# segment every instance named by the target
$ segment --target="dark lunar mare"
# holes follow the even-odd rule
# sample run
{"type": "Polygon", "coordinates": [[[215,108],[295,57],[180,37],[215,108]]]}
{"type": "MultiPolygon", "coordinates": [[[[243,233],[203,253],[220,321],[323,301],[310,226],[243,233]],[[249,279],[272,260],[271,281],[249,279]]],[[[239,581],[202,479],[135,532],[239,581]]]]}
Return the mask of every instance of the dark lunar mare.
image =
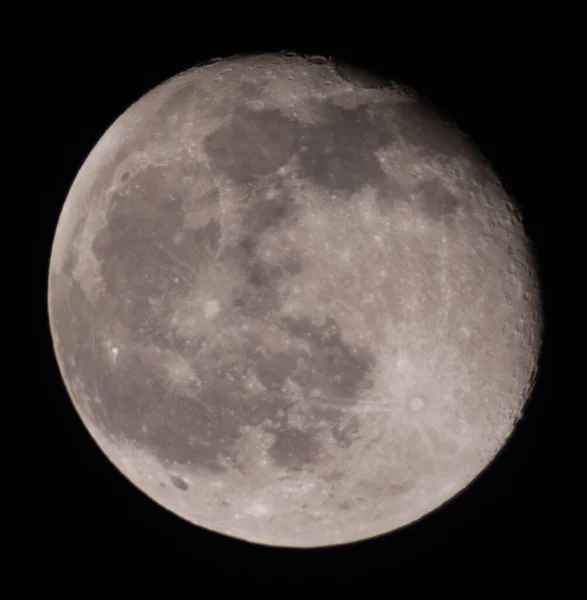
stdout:
{"type": "MultiPolygon", "coordinates": [[[[268,452],[276,464],[291,469],[308,468],[323,452],[318,427],[308,426],[303,431],[287,422],[293,401],[282,391],[288,377],[298,384],[306,396],[305,410],[318,417],[327,414],[335,440],[343,446],[350,444],[354,430],[341,409],[356,402],[360,391],[369,387],[369,374],[376,361],[367,349],[349,347],[342,341],[339,323],[332,319],[318,325],[308,318],[272,320],[288,335],[307,342],[312,349],[310,356],[299,350],[265,354],[262,333],[243,334],[232,352],[215,346],[191,364],[201,383],[198,390],[172,385],[163,366],[141,349],[150,346],[182,353],[189,361],[204,344],[204,337],[191,339],[182,346],[167,324],[174,311],[171,299],[186,297],[206,274],[219,248],[220,226],[214,219],[197,230],[183,230],[183,202],[192,190],[169,187],[178,177],[177,166],[145,168],[123,183],[130,185],[113,195],[106,225],[95,237],[92,249],[99,263],[105,290],[91,303],[71,272],[79,259],[71,249],[61,281],[52,285],[55,326],[60,333],[65,359],[64,372],[67,381],[80,380],[87,395],[100,400],[92,405],[92,421],[115,442],[130,441],[144,447],[162,460],[220,473],[232,464],[239,466],[238,446],[243,426],[264,427],[276,437],[268,452]],[[124,338],[114,363],[107,344],[120,329],[134,345],[126,351],[124,338]],[[250,391],[244,384],[247,371],[252,371],[267,391],[250,391]],[[323,407],[319,398],[310,398],[310,391],[318,387],[330,406],[323,407]]],[[[274,182],[277,195],[271,200],[253,196],[244,214],[247,234],[218,258],[243,279],[235,293],[232,311],[218,326],[220,335],[243,319],[271,319],[279,304],[276,288],[282,280],[302,271],[301,255],[293,253],[278,265],[270,265],[259,258],[255,248],[260,235],[295,218],[297,209],[277,177],[274,182]]],[[[171,482],[179,489],[188,488],[179,480],[171,482]]],[[[214,203],[215,197],[201,200],[214,203]]]]}
{"type": "MultiPolygon", "coordinates": [[[[198,361],[193,364],[202,385],[195,393],[170,388],[163,369],[145,358],[139,351],[119,353],[115,369],[95,348],[78,346],[75,369],[66,369],[70,378],[81,372],[86,392],[102,401],[94,407],[96,423],[104,432],[119,441],[128,440],[138,443],[163,460],[221,472],[230,461],[237,461],[237,448],[242,426],[265,427],[268,421],[273,424],[267,429],[276,437],[268,452],[276,464],[291,469],[303,468],[316,460],[322,448],[317,438],[319,427],[307,427],[303,431],[288,424],[288,413],[294,403],[282,390],[288,376],[299,384],[305,395],[306,411],[317,416],[328,414],[333,436],[343,447],[349,444],[354,427],[343,422],[343,409],[356,403],[359,391],[369,387],[368,375],[375,361],[368,351],[352,349],[343,343],[337,333],[332,334],[333,320],[324,326],[310,325],[308,320],[291,320],[286,326],[315,346],[310,356],[301,351],[280,352],[269,356],[262,352],[263,341],[259,335],[251,334],[234,353],[212,356],[207,361],[198,361]],[[246,376],[250,369],[267,391],[253,392],[245,387],[246,376]],[[314,387],[319,387],[331,406],[328,410],[322,406],[320,398],[311,398],[309,392],[314,387]]],[[[97,332],[86,320],[78,329],[93,337],[97,332]]]]}
{"type": "MultiPolygon", "coordinates": [[[[385,188],[388,178],[376,158],[375,151],[394,142],[396,138],[395,132],[388,127],[382,127],[374,121],[368,107],[362,106],[350,109],[337,106],[330,100],[320,101],[315,108],[324,121],[313,125],[300,125],[296,141],[296,150],[301,166],[300,177],[323,187],[329,192],[338,192],[345,198],[369,184],[380,189],[385,188]]],[[[317,104],[314,100],[309,104],[317,104]]]]}
{"type": "Polygon", "coordinates": [[[262,176],[273,173],[290,159],[294,148],[295,134],[295,123],[284,116],[277,110],[267,110],[255,112],[236,110],[227,125],[219,128],[207,136],[204,141],[204,148],[212,162],[215,172],[224,173],[238,184],[247,184],[262,176]]]}
{"type": "MultiPolygon", "coordinates": [[[[263,340],[251,334],[234,354],[214,357],[192,364],[202,384],[198,391],[171,389],[164,370],[139,351],[120,352],[114,367],[100,345],[118,321],[136,344],[154,344],[163,349],[177,351],[180,342],[164,324],[174,309],[169,299],[186,297],[209,267],[219,248],[221,228],[214,218],[197,230],[183,230],[185,201],[217,203],[217,195],[195,199],[188,183],[182,188],[183,175],[199,176],[200,165],[179,161],[164,167],[153,166],[121,179],[121,186],[111,199],[107,226],[98,233],[91,248],[100,264],[105,291],[93,307],[71,274],[78,258],[72,248],[65,262],[65,277],[70,279],[69,295],[60,301],[67,313],[55,310],[59,330],[68,332],[61,337],[65,356],[71,355],[76,362],[66,360],[67,379],[82,377],[86,392],[102,401],[93,407],[95,418],[106,434],[139,443],[162,459],[221,472],[226,466],[218,457],[235,460],[242,425],[260,426],[270,421],[275,440],[268,453],[278,465],[300,469],[316,460],[322,450],[316,427],[302,431],[287,424],[287,416],[292,401],[281,391],[289,376],[305,391],[310,412],[329,415],[334,439],[342,446],[348,445],[357,431],[357,424],[343,418],[342,407],[356,403],[359,393],[368,387],[374,357],[362,348],[350,348],[342,342],[339,324],[331,319],[321,326],[308,319],[282,319],[278,324],[287,334],[307,342],[313,348],[311,357],[298,350],[267,356],[261,351],[263,340]],[[251,368],[268,392],[255,394],[243,386],[245,371],[251,368]],[[319,398],[309,398],[311,389],[319,389],[330,405],[321,407],[319,398]],[[172,241],[181,233],[180,243],[172,241]]],[[[259,238],[270,230],[293,224],[299,211],[276,172],[297,151],[302,177],[348,196],[369,183],[384,189],[389,183],[372,151],[395,141],[394,133],[364,107],[346,110],[328,101],[319,106],[325,122],[311,126],[296,125],[277,111],[236,112],[229,124],[206,137],[205,146],[214,168],[250,190],[243,217],[244,235],[235,247],[226,249],[219,258],[241,275],[243,282],[233,296],[233,322],[243,317],[264,320],[279,308],[277,289],[280,280],[302,272],[302,256],[293,252],[281,265],[270,265],[259,258],[256,249],[259,238]],[[267,200],[260,191],[273,189],[273,197],[267,200]]],[[[415,198],[431,218],[442,219],[455,214],[455,201],[434,181],[415,198]]],[[[193,339],[181,350],[188,359],[202,347],[204,339],[193,339]]],[[[65,288],[56,284],[52,290],[65,288]]]]}

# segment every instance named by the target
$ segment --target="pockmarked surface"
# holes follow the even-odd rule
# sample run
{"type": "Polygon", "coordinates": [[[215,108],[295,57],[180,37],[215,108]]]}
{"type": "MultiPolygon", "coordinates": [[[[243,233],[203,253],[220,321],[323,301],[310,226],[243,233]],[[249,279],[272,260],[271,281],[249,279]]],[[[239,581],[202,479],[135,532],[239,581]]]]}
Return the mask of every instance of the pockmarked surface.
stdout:
{"type": "Polygon", "coordinates": [[[135,103],[111,126],[88,157],[72,185],[56,230],[49,273],[49,313],[56,355],[66,386],[85,426],[113,464],[149,497],[192,523],[234,537],[269,545],[320,546],[345,543],[392,531],[424,516],[468,485],[492,459],[509,437],[531,391],[540,344],[541,318],[539,289],[531,249],[513,202],[471,141],[420,101],[414,93],[393,85],[383,87],[353,68],[282,54],[230,58],[192,69],[165,82],[135,103]]]}

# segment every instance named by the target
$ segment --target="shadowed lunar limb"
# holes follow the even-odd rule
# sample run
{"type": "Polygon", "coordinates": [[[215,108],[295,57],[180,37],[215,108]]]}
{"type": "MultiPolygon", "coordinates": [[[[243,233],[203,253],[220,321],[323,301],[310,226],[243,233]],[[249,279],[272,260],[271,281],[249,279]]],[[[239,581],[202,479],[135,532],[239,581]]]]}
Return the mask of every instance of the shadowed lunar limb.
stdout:
{"type": "Polygon", "coordinates": [[[470,141],[411,94],[330,61],[280,54],[219,60],[176,76],[138,101],[106,132],[80,171],[67,198],[56,230],[49,275],[49,314],[57,361],[74,405],[91,434],[116,467],[155,501],[196,525],[261,544],[304,547],[340,544],[393,531],[432,511],[472,482],[507,440],[532,389],[540,343],[540,296],[532,255],[513,205],[470,141]]]}
{"type": "Polygon", "coordinates": [[[389,82],[384,76],[369,69],[350,62],[349,61],[337,60],[336,63],[336,70],[344,79],[355,86],[362,88],[377,88],[389,84],[389,82]]]}

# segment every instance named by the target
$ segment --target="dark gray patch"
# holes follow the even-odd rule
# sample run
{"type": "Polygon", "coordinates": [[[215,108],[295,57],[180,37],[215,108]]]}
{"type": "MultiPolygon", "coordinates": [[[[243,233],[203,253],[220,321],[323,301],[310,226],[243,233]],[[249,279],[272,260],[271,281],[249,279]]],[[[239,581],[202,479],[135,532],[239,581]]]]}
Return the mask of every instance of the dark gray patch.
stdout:
{"type": "Polygon", "coordinates": [[[326,481],[330,483],[336,483],[336,482],[344,480],[347,474],[343,472],[338,470],[335,470],[331,472],[324,475],[323,478],[326,481]]]}
{"type": "Polygon", "coordinates": [[[294,143],[294,125],[276,110],[267,110],[253,113],[239,112],[234,115],[229,124],[214,131],[205,138],[204,147],[216,170],[224,173],[235,182],[242,184],[250,183],[259,177],[273,173],[288,161],[292,154],[294,143]]]}
{"type": "Polygon", "coordinates": [[[278,266],[263,262],[253,261],[250,265],[247,271],[247,282],[255,288],[259,288],[262,290],[270,290],[274,285],[277,279],[281,277],[282,269],[278,266]]]}
{"type": "Polygon", "coordinates": [[[346,448],[350,447],[350,446],[360,431],[360,424],[357,417],[353,416],[348,422],[338,422],[331,430],[333,436],[339,446],[346,448]]]}
{"type": "Polygon", "coordinates": [[[308,343],[312,349],[311,364],[305,364],[299,370],[299,377],[309,389],[316,387],[323,389],[329,396],[342,402],[355,401],[360,390],[365,389],[371,386],[368,376],[375,364],[376,360],[372,353],[365,349],[357,347],[351,348],[343,342],[339,324],[333,319],[329,317],[323,326],[315,326],[309,318],[285,318],[281,319],[282,324],[290,334],[308,343]]]}
{"type": "Polygon", "coordinates": [[[100,264],[101,273],[107,294],[117,300],[116,318],[137,338],[165,345],[169,332],[165,330],[164,315],[169,311],[172,298],[185,296],[212,261],[219,247],[222,229],[217,219],[212,219],[198,229],[183,230],[184,217],[181,195],[191,193],[179,185],[172,192],[168,187],[181,180],[179,169],[191,167],[172,165],[168,167],[154,167],[138,173],[134,179],[137,186],[125,194],[116,194],[112,200],[107,226],[100,230],[93,241],[92,250],[100,264]]]}
{"type": "Polygon", "coordinates": [[[77,281],[62,275],[54,275],[51,282],[50,299],[52,328],[59,338],[58,353],[60,357],[65,380],[70,382],[76,379],[82,381],[84,391],[91,396],[95,394],[94,349],[97,329],[99,325],[96,321],[93,307],[83,291],[77,281]]]}
{"type": "Polygon", "coordinates": [[[314,463],[318,460],[321,450],[321,444],[311,433],[292,428],[288,428],[281,431],[277,432],[275,440],[268,450],[268,454],[275,464],[281,467],[291,470],[297,470],[314,463]]]}
{"type": "Polygon", "coordinates": [[[101,400],[102,418],[109,433],[118,434],[130,439],[145,439],[147,435],[142,433],[141,426],[149,420],[151,415],[160,405],[168,400],[169,393],[163,381],[154,376],[153,366],[136,351],[121,352],[117,359],[117,365],[114,369],[105,364],[100,364],[100,357],[94,352],[87,369],[95,375],[96,391],[101,400]]]}
{"type": "Polygon", "coordinates": [[[171,226],[179,226],[183,221],[184,216],[182,208],[181,196],[189,192],[189,187],[182,188],[182,167],[175,164],[165,166],[151,166],[136,173],[133,179],[133,186],[123,192],[117,192],[112,197],[109,212],[114,216],[127,216],[152,221],[154,226],[158,225],[163,231],[171,226]]]}
{"type": "Polygon", "coordinates": [[[203,270],[219,250],[222,233],[222,227],[217,219],[212,219],[203,226],[195,229],[185,229],[178,244],[175,244],[173,251],[174,255],[181,257],[181,262],[186,261],[190,265],[191,269],[199,273],[203,270]]]}
{"type": "Polygon", "coordinates": [[[389,83],[388,79],[381,74],[364,66],[346,61],[338,60],[335,65],[337,72],[347,81],[358,87],[367,88],[373,88],[382,87],[389,83]]]}
{"type": "Polygon", "coordinates": [[[107,292],[113,297],[119,299],[119,311],[118,316],[127,327],[134,329],[147,324],[153,305],[150,300],[167,299],[170,293],[186,293],[194,276],[195,268],[169,254],[172,245],[156,230],[156,226],[151,221],[129,217],[112,217],[107,227],[96,236],[93,246],[94,254],[100,262],[101,273],[107,292]]]}
{"type": "Polygon", "coordinates": [[[76,248],[72,245],[69,246],[66,252],[65,259],[63,265],[63,272],[67,274],[72,274],[76,266],[79,259],[79,254],[76,248]]]}
{"type": "Polygon", "coordinates": [[[390,209],[394,208],[397,202],[404,200],[409,193],[406,188],[408,187],[396,180],[389,178],[381,184],[375,197],[375,201],[380,211],[380,214],[386,218],[388,216],[390,209]]]}
{"type": "Polygon", "coordinates": [[[157,118],[166,119],[172,115],[184,112],[189,105],[194,99],[194,93],[196,89],[194,82],[190,82],[186,83],[177,90],[161,105],[156,114],[157,118]]]}
{"type": "Polygon", "coordinates": [[[251,318],[263,319],[277,309],[280,303],[275,290],[270,284],[267,279],[263,279],[262,271],[258,274],[253,275],[251,280],[247,281],[247,285],[236,292],[233,302],[234,307],[238,314],[244,316],[251,318]],[[258,285],[254,284],[258,281],[258,285]]]}
{"type": "MultiPolygon", "coordinates": [[[[147,362],[138,354],[121,352],[117,359],[117,368],[103,371],[103,376],[97,377],[96,387],[102,401],[100,408],[100,420],[105,431],[115,437],[134,441],[162,460],[202,467],[211,472],[224,472],[224,468],[218,461],[218,454],[230,451],[238,435],[239,416],[230,413],[230,407],[238,405],[235,387],[206,381],[206,386],[198,396],[169,389],[163,374],[156,365],[147,362]]],[[[91,367],[93,373],[100,373],[100,366],[94,357],[91,367]]]]}
{"type": "Polygon", "coordinates": [[[246,233],[237,244],[236,250],[241,252],[241,264],[244,269],[255,271],[261,269],[275,271],[271,274],[276,278],[280,271],[282,275],[293,274],[301,267],[301,258],[290,252],[277,270],[269,265],[262,265],[254,264],[259,261],[255,256],[256,248],[260,238],[265,232],[285,226],[289,227],[296,218],[297,208],[294,201],[282,187],[281,181],[277,180],[268,182],[266,187],[272,189],[276,195],[270,199],[257,199],[253,190],[250,195],[247,207],[243,217],[243,228],[246,233]]]}
{"type": "Polygon", "coordinates": [[[296,149],[301,165],[301,175],[320,185],[324,186],[330,191],[341,191],[349,194],[355,192],[368,184],[379,186],[383,185],[387,178],[380,166],[375,154],[378,149],[394,141],[394,133],[387,127],[374,123],[365,107],[348,109],[336,106],[330,100],[318,107],[327,123],[301,127],[296,142],[296,149]]]}
{"type": "Polygon", "coordinates": [[[319,65],[323,65],[328,64],[329,60],[329,58],[325,56],[321,55],[310,55],[305,58],[310,62],[310,63],[319,65]]]}
{"type": "Polygon", "coordinates": [[[352,507],[352,505],[350,501],[344,501],[338,505],[338,508],[341,510],[350,510],[352,507]]]}
{"type": "MultiPolygon", "coordinates": [[[[213,471],[225,468],[218,462],[219,456],[234,457],[242,425],[265,426],[266,418],[277,425],[270,430],[277,436],[271,455],[275,461],[294,469],[301,468],[317,458],[321,446],[315,439],[315,431],[298,432],[287,427],[287,414],[293,403],[281,391],[288,377],[297,377],[301,385],[310,387],[315,384],[335,395],[341,392],[336,386],[330,387],[324,372],[329,370],[322,363],[315,370],[296,371],[296,359],[301,356],[301,352],[285,352],[267,356],[260,351],[263,341],[252,333],[243,350],[195,366],[203,385],[197,392],[197,398],[163,391],[164,401],[154,405],[153,387],[150,382],[145,392],[152,408],[142,407],[140,411],[149,425],[148,433],[139,435],[145,445],[159,456],[181,463],[189,463],[213,471]],[[252,370],[268,391],[261,393],[253,393],[245,387],[245,376],[248,369],[252,370]]],[[[136,398],[145,377],[137,372],[129,372],[127,367],[125,377],[134,383],[136,398]]],[[[357,373],[357,365],[365,370],[365,365],[361,358],[354,357],[354,369],[350,360],[339,367],[357,373]]],[[[342,391],[348,395],[353,393],[359,382],[355,380],[342,391]]],[[[328,408],[334,426],[342,413],[328,408]]],[[[340,436],[350,435],[350,430],[339,425],[340,436]]],[[[117,415],[116,423],[126,423],[126,419],[117,415]]],[[[317,405],[316,414],[322,410],[317,405]]],[[[342,350],[337,356],[345,356],[342,350]]]]}
{"type": "Polygon", "coordinates": [[[289,219],[295,214],[296,210],[293,200],[283,193],[271,200],[267,200],[254,202],[244,216],[243,221],[243,226],[247,233],[255,237],[259,236],[269,229],[278,227],[289,219]]]}
{"type": "Polygon", "coordinates": [[[172,475],[171,477],[170,475],[170,480],[175,487],[183,491],[186,491],[189,487],[189,485],[180,477],[172,475]]]}
{"type": "MultiPolygon", "coordinates": [[[[134,386],[135,399],[130,402],[136,407],[142,394],[149,406],[141,406],[142,421],[135,421],[133,431],[124,430],[125,436],[136,439],[161,459],[203,468],[211,472],[223,472],[226,468],[220,461],[220,457],[238,468],[236,447],[241,435],[239,428],[243,425],[260,426],[267,418],[282,427],[290,404],[281,393],[273,392],[254,394],[244,387],[244,378],[247,368],[255,366],[248,355],[244,359],[241,353],[232,356],[224,354],[221,359],[194,365],[203,385],[193,394],[179,393],[160,383],[164,378],[152,365],[149,372],[154,379],[147,381],[144,373],[126,371],[125,377],[130,380],[129,386],[134,386]],[[139,429],[140,422],[147,422],[148,428],[146,433],[139,429]]],[[[127,421],[118,414],[108,427],[118,428],[127,421]]]]}
{"type": "Polygon", "coordinates": [[[291,276],[297,275],[302,273],[303,269],[303,265],[302,254],[295,252],[289,252],[283,259],[281,265],[283,272],[284,272],[291,276]]]}
{"type": "Polygon", "coordinates": [[[279,392],[285,384],[288,377],[292,374],[293,369],[291,353],[282,352],[267,357],[253,348],[248,354],[251,364],[254,364],[255,373],[261,384],[271,391],[279,392]]]}
{"type": "Polygon", "coordinates": [[[125,171],[121,176],[121,181],[124,182],[128,181],[130,177],[130,173],[129,171],[125,171]]]}
{"type": "Polygon", "coordinates": [[[258,100],[263,97],[263,89],[265,85],[268,80],[264,78],[257,82],[259,83],[254,83],[250,81],[243,80],[239,85],[240,98],[245,101],[258,100]]]}
{"type": "Polygon", "coordinates": [[[303,267],[301,254],[295,250],[286,254],[282,260],[275,264],[260,260],[255,253],[256,241],[252,236],[247,235],[233,248],[223,254],[222,261],[229,261],[243,275],[244,283],[235,292],[233,298],[233,306],[240,315],[256,318],[264,318],[270,315],[279,308],[281,302],[278,296],[277,291],[280,282],[285,278],[300,273],[303,267]]]}
{"type": "Polygon", "coordinates": [[[256,243],[252,236],[246,234],[241,240],[238,244],[238,247],[248,259],[252,258],[256,244],[256,243]]]}
{"type": "Polygon", "coordinates": [[[417,210],[433,221],[438,221],[450,219],[456,215],[460,203],[455,196],[446,189],[439,180],[436,179],[423,182],[413,194],[412,203],[417,210]]]}
{"type": "Polygon", "coordinates": [[[397,496],[404,495],[410,492],[413,488],[413,483],[407,482],[401,482],[399,483],[394,483],[389,486],[389,490],[393,495],[397,496]]]}
{"type": "MultiPolygon", "coordinates": [[[[125,312],[118,298],[106,293],[92,305],[75,282],[70,288],[62,283],[65,279],[61,275],[52,284],[53,320],[61,338],[62,355],[76,354],[76,369],[67,367],[64,374],[69,379],[82,378],[85,392],[102,400],[94,409],[96,424],[116,440],[131,440],[161,459],[219,474],[227,468],[219,459],[238,461],[237,449],[243,425],[266,427],[267,419],[275,425],[269,430],[277,436],[271,452],[275,461],[294,469],[302,468],[319,458],[320,445],[313,430],[302,432],[287,428],[287,416],[293,402],[281,390],[288,377],[292,377],[305,389],[319,387],[341,405],[356,401],[357,390],[365,383],[373,359],[359,348],[354,352],[343,344],[336,323],[331,320],[320,328],[305,320],[291,322],[286,328],[311,343],[313,355],[300,370],[296,360],[305,355],[299,350],[266,356],[261,351],[263,338],[251,332],[243,348],[195,362],[193,367],[202,383],[197,390],[181,390],[170,385],[165,371],[139,349],[150,340],[162,345],[162,341],[152,339],[154,330],[164,333],[160,316],[153,314],[146,305],[139,310],[141,319],[125,312]],[[132,348],[122,346],[114,365],[106,358],[108,334],[118,319],[127,319],[126,326],[131,325],[132,348]],[[252,370],[267,390],[260,393],[253,392],[244,386],[247,369],[252,370]]],[[[335,428],[342,412],[326,408],[335,428]]],[[[337,430],[343,436],[349,433],[342,425],[337,430]]],[[[319,404],[314,408],[317,415],[321,414],[319,404]]]]}
{"type": "MultiPolygon", "coordinates": [[[[302,351],[280,352],[267,356],[259,350],[263,343],[255,337],[248,340],[243,349],[247,364],[250,364],[262,385],[272,392],[280,392],[289,376],[305,389],[320,388],[329,396],[329,401],[338,401],[342,406],[356,401],[358,392],[371,386],[368,376],[375,363],[374,357],[366,350],[359,348],[348,348],[340,338],[340,331],[335,321],[329,318],[325,326],[315,326],[309,319],[287,320],[282,318],[281,323],[289,334],[308,342],[311,348],[311,357],[302,351]]],[[[330,410],[328,417],[334,419],[339,418],[341,413],[335,409],[321,409],[318,403],[315,411],[330,410]]]]}
{"type": "Polygon", "coordinates": [[[76,266],[79,258],[78,252],[76,248],[80,237],[84,229],[88,216],[86,213],[76,224],[72,232],[66,251],[63,267],[63,272],[68,275],[72,273],[76,266]]]}
{"type": "Polygon", "coordinates": [[[105,190],[109,188],[113,182],[116,171],[127,159],[136,153],[140,153],[146,150],[149,141],[145,135],[144,137],[131,139],[107,156],[90,188],[87,191],[87,198],[97,198],[101,197],[105,190]]]}

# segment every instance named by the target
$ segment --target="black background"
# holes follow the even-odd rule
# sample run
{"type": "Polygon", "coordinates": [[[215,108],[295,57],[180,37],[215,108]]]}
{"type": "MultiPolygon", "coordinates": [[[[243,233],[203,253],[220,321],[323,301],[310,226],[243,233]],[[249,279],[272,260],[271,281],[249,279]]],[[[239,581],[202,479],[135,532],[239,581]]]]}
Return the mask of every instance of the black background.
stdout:
{"type": "Polygon", "coordinates": [[[35,412],[42,425],[42,475],[47,480],[38,508],[31,511],[36,552],[46,564],[100,561],[140,564],[145,558],[217,562],[230,566],[247,563],[302,568],[339,561],[358,566],[387,570],[413,567],[419,571],[434,563],[457,573],[466,564],[486,565],[486,577],[501,579],[548,563],[550,569],[570,552],[566,540],[574,534],[568,522],[567,495],[560,468],[563,458],[559,400],[555,384],[557,369],[557,305],[554,246],[561,234],[551,216],[553,197],[547,182],[557,148],[546,142],[549,130],[557,126],[550,106],[557,92],[559,66],[550,39],[536,23],[512,25],[506,13],[489,25],[483,17],[464,14],[452,28],[438,25],[433,17],[428,29],[401,21],[376,26],[381,17],[375,12],[364,15],[360,25],[351,14],[340,23],[323,20],[321,25],[284,27],[289,15],[276,16],[269,10],[263,17],[276,20],[273,26],[250,28],[234,16],[220,28],[219,17],[201,16],[173,35],[168,20],[147,30],[133,21],[90,28],[92,15],[80,16],[77,26],[50,26],[38,47],[35,69],[36,92],[43,96],[43,115],[38,119],[47,153],[40,221],[44,225],[38,238],[39,276],[43,290],[40,335],[43,399],[35,412]],[[105,130],[130,104],[168,77],[213,57],[251,51],[275,51],[283,49],[345,58],[412,86],[425,95],[473,137],[500,174],[505,185],[521,205],[526,228],[536,248],[543,288],[545,335],[536,390],[511,440],[488,469],[456,498],[422,520],[399,531],[363,542],[326,549],[298,550],[258,546],[202,530],[165,511],[140,492],[116,470],[86,432],[67,395],[53,352],[46,311],[46,283],[51,243],[61,208],[78,170],[105,130]]]}

